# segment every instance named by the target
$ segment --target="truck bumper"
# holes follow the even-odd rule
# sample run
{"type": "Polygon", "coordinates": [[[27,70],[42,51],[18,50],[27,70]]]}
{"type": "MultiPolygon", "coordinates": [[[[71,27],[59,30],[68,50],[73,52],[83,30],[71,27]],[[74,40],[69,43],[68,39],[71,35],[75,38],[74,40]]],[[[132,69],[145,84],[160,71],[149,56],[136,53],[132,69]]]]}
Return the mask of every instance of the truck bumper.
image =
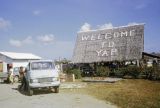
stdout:
{"type": "Polygon", "coordinates": [[[54,87],[60,86],[60,81],[54,81],[56,82],[52,82],[38,83],[31,83],[29,84],[30,88],[41,88],[54,87]]]}

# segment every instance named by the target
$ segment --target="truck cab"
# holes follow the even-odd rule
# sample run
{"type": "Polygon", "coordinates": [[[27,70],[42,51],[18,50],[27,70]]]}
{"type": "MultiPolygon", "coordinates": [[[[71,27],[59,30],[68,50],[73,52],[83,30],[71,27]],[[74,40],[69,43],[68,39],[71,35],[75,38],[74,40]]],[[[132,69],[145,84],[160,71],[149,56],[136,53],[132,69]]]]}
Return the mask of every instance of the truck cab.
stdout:
{"type": "Polygon", "coordinates": [[[27,84],[27,91],[29,95],[33,95],[33,90],[35,89],[39,89],[39,88],[43,89],[44,88],[51,89],[53,88],[57,94],[59,91],[60,81],[59,74],[57,70],[56,68],[55,70],[55,66],[54,63],[50,60],[38,60],[36,61],[29,61],[29,63],[26,69],[25,77],[27,84]]]}

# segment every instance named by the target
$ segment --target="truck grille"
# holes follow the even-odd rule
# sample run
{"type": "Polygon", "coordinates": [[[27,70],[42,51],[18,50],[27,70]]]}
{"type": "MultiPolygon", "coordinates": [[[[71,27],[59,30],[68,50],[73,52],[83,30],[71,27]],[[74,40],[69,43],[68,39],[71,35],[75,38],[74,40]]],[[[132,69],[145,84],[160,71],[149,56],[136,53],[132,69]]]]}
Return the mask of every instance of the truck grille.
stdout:
{"type": "Polygon", "coordinates": [[[53,78],[52,77],[49,77],[45,78],[38,78],[38,82],[40,83],[49,82],[53,82],[53,78]]]}

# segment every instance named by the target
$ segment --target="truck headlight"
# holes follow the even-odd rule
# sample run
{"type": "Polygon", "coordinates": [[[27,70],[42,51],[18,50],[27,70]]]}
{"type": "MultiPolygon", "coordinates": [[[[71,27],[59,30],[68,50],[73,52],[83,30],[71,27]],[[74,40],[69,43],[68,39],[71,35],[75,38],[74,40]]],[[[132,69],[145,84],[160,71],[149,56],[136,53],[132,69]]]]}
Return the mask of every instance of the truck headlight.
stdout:
{"type": "Polygon", "coordinates": [[[30,82],[33,83],[38,83],[38,79],[31,79],[30,82]]]}
{"type": "Polygon", "coordinates": [[[55,77],[51,79],[53,80],[51,81],[59,81],[59,77],[55,77]]]}

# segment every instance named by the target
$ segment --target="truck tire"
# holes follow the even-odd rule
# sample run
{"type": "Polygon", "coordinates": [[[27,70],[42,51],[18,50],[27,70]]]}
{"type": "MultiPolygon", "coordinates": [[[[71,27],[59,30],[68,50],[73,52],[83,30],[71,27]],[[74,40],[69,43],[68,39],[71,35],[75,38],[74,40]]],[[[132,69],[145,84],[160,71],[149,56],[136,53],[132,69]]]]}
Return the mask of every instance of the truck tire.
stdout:
{"type": "Polygon", "coordinates": [[[33,91],[29,86],[29,84],[27,84],[27,94],[28,96],[32,96],[33,95],[33,91]]]}
{"type": "Polygon", "coordinates": [[[55,88],[55,93],[59,93],[59,87],[55,87],[54,90],[55,88]]]}
{"type": "Polygon", "coordinates": [[[28,90],[28,95],[31,96],[33,95],[33,90],[29,89],[31,90],[28,90]]]}

